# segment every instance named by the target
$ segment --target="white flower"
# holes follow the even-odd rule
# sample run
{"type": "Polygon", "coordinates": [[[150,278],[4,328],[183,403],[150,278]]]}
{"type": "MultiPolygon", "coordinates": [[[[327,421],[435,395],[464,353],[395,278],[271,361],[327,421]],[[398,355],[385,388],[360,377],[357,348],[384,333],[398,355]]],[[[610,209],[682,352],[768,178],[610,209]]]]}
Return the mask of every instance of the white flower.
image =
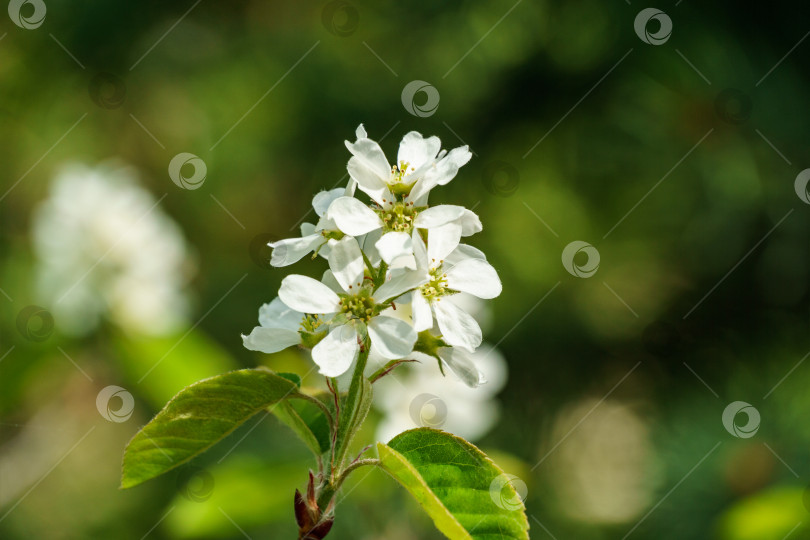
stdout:
{"type": "Polygon", "coordinates": [[[359,188],[371,197],[376,204],[373,208],[350,196],[340,197],[331,204],[326,214],[344,234],[358,236],[382,229],[382,235],[374,244],[382,259],[391,266],[399,257],[401,266],[413,268],[411,234],[414,228],[431,229],[453,222],[462,225],[462,236],[469,236],[481,230],[480,220],[473,212],[461,206],[443,205],[427,209],[428,192],[435,186],[448,183],[472,156],[466,146],[454,149],[449,153],[439,153],[440,141],[436,136],[425,139],[418,132],[410,132],[402,140],[398,155],[398,164],[391,168],[378,144],[369,139],[362,125],[357,128],[357,139],[355,143],[345,142],[353,156],[348,163],[349,173],[359,188]]]}
{"type": "Polygon", "coordinates": [[[502,286],[496,271],[485,259],[483,253],[473,247],[458,243],[461,227],[452,223],[431,231],[426,247],[418,233],[413,236],[414,253],[418,268],[414,273],[422,276],[426,283],[411,293],[411,310],[414,329],[419,332],[433,328],[434,317],[444,340],[447,344],[473,352],[482,342],[482,332],[476,320],[456,303],[448,299],[456,292],[466,293],[482,299],[496,298],[501,292],[502,286]]]}
{"type": "Polygon", "coordinates": [[[387,441],[402,431],[422,426],[439,428],[471,440],[479,439],[493,427],[499,416],[499,403],[493,398],[502,388],[506,380],[506,362],[496,349],[485,347],[472,355],[458,351],[468,357],[476,372],[484,373],[488,384],[473,389],[461,379],[450,373],[445,377],[438,376],[432,363],[437,361],[431,357],[423,358],[422,363],[403,366],[375,383],[375,397],[374,406],[384,415],[377,429],[377,440],[387,441]]]}
{"type": "Polygon", "coordinates": [[[104,315],[125,329],[146,334],[164,334],[178,330],[186,321],[189,301],[185,289],[191,274],[188,249],[179,227],[157,206],[158,202],[148,191],[138,185],[134,169],[115,164],[107,164],[94,168],[74,163],[60,171],[52,184],[50,195],[34,212],[32,236],[38,260],[38,287],[40,295],[57,320],[60,328],[72,334],[84,334],[95,328],[104,315]]]}
{"type": "Polygon", "coordinates": [[[312,350],[312,357],[323,375],[334,378],[348,372],[358,356],[393,370],[400,360],[413,358],[437,362],[442,370],[453,373],[453,380],[471,389],[487,382],[473,355],[482,341],[482,330],[466,306],[480,307],[475,302],[496,297],[502,290],[501,280],[482,252],[459,241],[483,229],[477,215],[464,207],[452,205],[426,206],[429,193],[434,186],[447,184],[470,158],[467,146],[441,152],[438,137],[425,138],[417,132],[408,133],[401,142],[396,166],[390,166],[378,144],[369,138],[361,124],[355,143],[345,142],[352,155],[347,166],[351,179],[347,187],[317,194],[312,204],[320,219],[316,225],[302,225],[302,237],[274,242],[272,264],[285,267],[313,251],[328,259],[330,269],[318,280],[298,274],[284,277],[276,299],[260,308],[259,325],[243,339],[247,349],[271,353],[296,344],[312,350]],[[354,198],[355,187],[366,193],[372,200],[370,205],[354,198]]]}
{"type": "Polygon", "coordinates": [[[324,216],[332,202],[345,195],[351,195],[354,190],[354,183],[350,182],[347,188],[338,188],[328,191],[322,191],[315,195],[312,202],[316,215],[320,218],[317,224],[305,223],[301,225],[301,237],[281,240],[267,244],[273,249],[270,264],[276,267],[282,267],[290,265],[298,261],[306,255],[314,251],[328,258],[329,248],[327,243],[330,238],[334,238],[343,234],[335,235],[334,233],[339,232],[335,222],[324,216]]]}
{"type": "MultiPolygon", "coordinates": [[[[259,320],[260,326],[255,327],[249,336],[242,335],[245,348],[270,354],[280,351],[288,347],[302,343],[302,337],[300,331],[304,330],[303,325],[307,317],[302,313],[294,310],[285,305],[279,298],[275,298],[271,303],[262,305],[259,311],[259,320]]],[[[319,320],[310,321],[310,330],[315,331],[321,325],[319,320]]]]}
{"type": "Polygon", "coordinates": [[[359,354],[360,344],[366,331],[376,351],[385,358],[392,359],[401,358],[411,353],[417,336],[413,328],[407,322],[380,313],[387,307],[386,302],[421,284],[414,274],[387,281],[375,291],[372,280],[365,275],[365,263],[356,239],[346,236],[332,245],[329,256],[330,274],[325,274],[324,280],[320,281],[301,275],[289,275],[283,279],[278,296],[285,305],[301,313],[334,316],[329,325],[329,332],[312,350],[313,361],[320,367],[320,373],[330,377],[336,377],[349,369],[359,354]],[[337,283],[339,292],[328,284],[332,276],[337,283]]]}
{"type": "Polygon", "coordinates": [[[362,123],[356,130],[357,140],[353,143],[346,141],[346,146],[353,155],[348,164],[348,170],[351,176],[357,183],[358,188],[366,193],[381,206],[397,197],[410,206],[425,206],[430,189],[438,185],[445,185],[453,179],[460,168],[470,160],[471,156],[467,146],[459,147],[448,152],[440,150],[441,143],[438,137],[433,136],[426,139],[417,132],[411,132],[405,135],[401,141],[396,164],[391,167],[378,143],[368,138],[362,123]]]}

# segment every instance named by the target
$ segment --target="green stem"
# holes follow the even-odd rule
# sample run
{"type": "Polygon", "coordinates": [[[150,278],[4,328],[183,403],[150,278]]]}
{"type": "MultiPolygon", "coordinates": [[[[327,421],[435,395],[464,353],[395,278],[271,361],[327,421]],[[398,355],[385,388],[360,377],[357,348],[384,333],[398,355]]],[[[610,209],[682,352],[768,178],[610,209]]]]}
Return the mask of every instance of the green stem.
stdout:
{"type": "Polygon", "coordinates": [[[377,275],[374,280],[374,293],[383,283],[384,285],[388,266],[385,261],[381,261],[380,264],[379,271],[377,275]]]}
{"type": "Polygon", "coordinates": [[[369,377],[369,382],[374,383],[381,378],[388,374],[401,364],[414,362],[418,362],[418,360],[412,359],[400,359],[396,360],[392,360],[387,363],[376,371],[369,377]]]}
{"type": "Polygon", "coordinates": [[[369,354],[370,345],[366,339],[357,361],[346,400],[339,418],[339,426],[334,458],[335,466],[338,472],[342,470],[344,461],[354,434],[359,424],[363,419],[359,410],[363,400],[364,384],[364,374],[369,354]]]}
{"type": "Polygon", "coordinates": [[[361,467],[371,465],[378,466],[382,463],[379,459],[373,458],[367,459],[361,459],[354,462],[347,466],[341,475],[338,481],[337,485],[337,489],[340,489],[341,485],[349,475],[353,471],[361,467]]]}

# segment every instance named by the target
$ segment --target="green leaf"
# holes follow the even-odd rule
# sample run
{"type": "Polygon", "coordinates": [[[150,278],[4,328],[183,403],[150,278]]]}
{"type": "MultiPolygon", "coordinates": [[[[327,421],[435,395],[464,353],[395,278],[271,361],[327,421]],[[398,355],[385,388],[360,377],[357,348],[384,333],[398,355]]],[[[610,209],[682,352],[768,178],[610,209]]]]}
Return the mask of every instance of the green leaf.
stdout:
{"type": "Polygon", "coordinates": [[[302,378],[297,374],[293,373],[289,373],[279,372],[277,375],[290,381],[294,383],[296,387],[300,388],[302,384],[302,378]]]}
{"type": "Polygon", "coordinates": [[[182,464],[211,447],[259,411],[292,395],[299,388],[295,383],[266,369],[244,369],[213,377],[193,384],[180,391],[154,418],[135,435],[126,448],[123,461],[122,488],[132,487],[168,471],[182,464]]]}
{"type": "Polygon", "coordinates": [[[440,531],[453,540],[528,540],[529,525],[525,513],[525,508],[512,483],[507,481],[509,477],[476,447],[464,440],[448,433],[428,428],[420,428],[401,433],[386,445],[380,442],[377,446],[383,468],[407,489],[418,501],[440,531]]]}
{"type": "MultiPolygon", "coordinates": [[[[325,414],[317,405],[305,400],[289,400],[281,403],[272,410],[273,414],[294,431],[316,456],[321,455],[329,450],[331,446],[331,434],[329,422],[325,414]]],[[[322,392],[312,396],[321,401],[334,415],[334,401],[331,393],[322,392]]]]}

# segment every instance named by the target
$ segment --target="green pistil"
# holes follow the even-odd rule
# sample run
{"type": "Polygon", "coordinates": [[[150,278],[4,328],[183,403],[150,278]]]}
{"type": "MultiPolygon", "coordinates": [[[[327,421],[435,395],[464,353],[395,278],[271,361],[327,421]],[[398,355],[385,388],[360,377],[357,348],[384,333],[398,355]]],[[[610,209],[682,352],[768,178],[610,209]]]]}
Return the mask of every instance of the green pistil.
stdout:
{"type": "Polygon", "coordinates": [[[421,291],[424,297],[429,300],[443,296],[451,292],[447,285],[446,277],[446,273],[441,272],[441,268],[431,270],[429,282],[421,287],[421,291]]]}
{"type": "Polygon", "coordinates": [[[404,232],[410,234],[413,229],[413,224],[418,212],[413,206],[413,203],[398,202],[393,203],[392,208],[379,210],[378,212],[383,222],[383,232],[404,232]]]}
{"type": "Polygon", "coordinates": [[[329,239],[341,240],[345,235],[341,231],[337,230],[322,230],[320,233],[325,239],[327,241],[320,245],[313,251],[312,257],[313,261],[318,255],[322,247],[327,244],[329,239]]]}
{"type": "Polygon", "coordinates": [[[317,315],[306,314],[303,318],[300,327],[299,333],[301,336],[303,346],[310,349],[319,343],[327,334],[326,327],[326,323],[317,315]]]}
{"type": "Polygon", "coordinates": [[[447,343],[444,342],[441,336],[433,336],[429,330],[425,330],[418,334],[418,338],[414,346],[414,350],[438,358],[438,349],[444,347],[448,347],[447,343]]]}
{"type": "Polygon", "coordinates": [[[337,230],[322,230],[321,235],[327,240],[333,239],[336,240],[341,240],[345,235],[341,231],[337,230]]]}
{"type": "Polygon", "coordinates": [[[404,179],[410,165],[408,162],[400,162],[398,166],[396,165],[392,168],[391,177],[388,183],[388,187],[395,196],[403,197],[408,195],[416,181],[406,183],[404,179]]]}
{"type": "Polygon", "coordinates": [[[355,296],[345,295],[341,295],[340,305],[342,313],[352,318],[363,320],[367,322],[376,314],[376,305],[373,298],[369,296],[367,291],[362,291],[355,296]]]}

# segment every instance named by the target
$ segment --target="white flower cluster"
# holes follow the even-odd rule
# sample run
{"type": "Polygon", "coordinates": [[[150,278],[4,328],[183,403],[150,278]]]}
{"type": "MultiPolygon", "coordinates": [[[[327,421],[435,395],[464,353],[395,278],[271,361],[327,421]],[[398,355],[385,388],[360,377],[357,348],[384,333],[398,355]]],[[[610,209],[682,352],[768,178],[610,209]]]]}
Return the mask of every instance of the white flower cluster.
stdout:
{"type": "Polygon", "coordinates": [[[60,329],[72,334],[85,334],[93,330],[105,316],[123,328],[140,334],[165,334],[178,330],[186,322],[189,300],[185,289],[191,274],[188,249],[180,228],[159,207],[150,192],[140,186],[134,169],[115,163],[108,163],[95,168],[74,164],[64,167],[53,181],[49,197],[34,212],[32,236],[38,260],[38,288],[40,297],[54,314],[60,329]]]}
{"type": "Polygon", "coordinates": [[[477,215],[462,206],[448,205],[428,206],[428,195],[435,186],[448,184],[471,156],[467,146],[440,151],[440,139],[410,132],[401,140],[396,164],[391,167],[378,143],[370,139],[362,125],[356,130],[356,142],[345,142],[352,155],[347,166],[351,178],[347,187],[317,194],[312,202],[319,219],[318,224],[302,224],[302,237],[273,242],[272,266],[288,266],[312,252],[327,259],[330,266],[320,281],[301,275],[290,275],[283,279],[277,298],[259,309],[259,326],[242,339],[246,348],[271,354],[293,345],[312,347],[312,357],[323,375],[334,378],[349,370],[368,340],[371,355],[389,360],[405,359],[418,352],[436,358],[442,370],[446,365],[471,388],[485,381],[471,357],[482,341],[482,331],[474,318],[449,298],[462,292],[487,300],[499,295],[502,288],[498,275],[481,251],[460,241],[483,229],[477,215]],[[371,198],[370,204],[354,197],[357,188],[371,198]]]}

